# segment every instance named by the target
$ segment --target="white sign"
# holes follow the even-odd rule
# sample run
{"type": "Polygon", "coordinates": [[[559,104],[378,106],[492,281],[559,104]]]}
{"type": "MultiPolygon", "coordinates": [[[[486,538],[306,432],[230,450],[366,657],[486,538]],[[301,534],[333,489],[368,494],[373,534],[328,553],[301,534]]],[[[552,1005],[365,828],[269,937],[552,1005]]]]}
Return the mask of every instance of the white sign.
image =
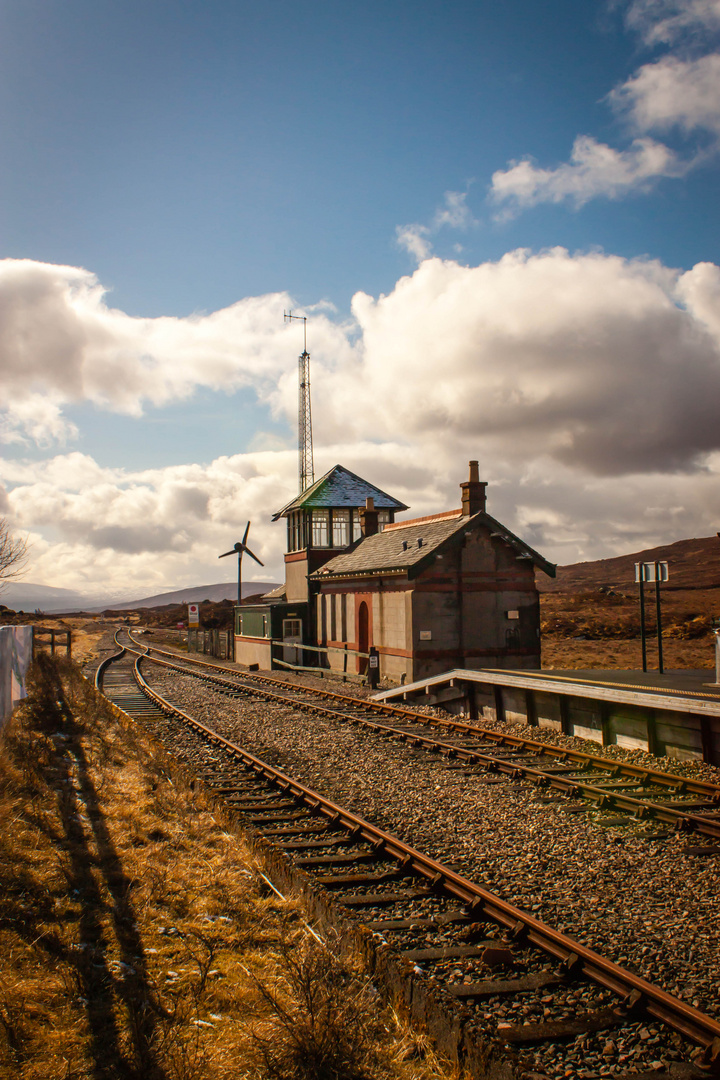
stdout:
{"type": "Polygon", "coordinates": [[[646,582],[654,582],[656,579],[656,567],[657,569],[657,581],[666,583],[669,579],[669,574],[668,561],[659,562],[635,563],[635,581],[638,582],[642,580],[646,582]]]}
{"type": "Polygon", "coordinates": [[[188,604],[188,625],[197,627],[199,624],[199,604],[188,604]]]}
{"type": "Polygon", "coordinates": [[[428,630],[421,630],[419,634],[420,640],[432,640],[432,632],[428,630]]]}

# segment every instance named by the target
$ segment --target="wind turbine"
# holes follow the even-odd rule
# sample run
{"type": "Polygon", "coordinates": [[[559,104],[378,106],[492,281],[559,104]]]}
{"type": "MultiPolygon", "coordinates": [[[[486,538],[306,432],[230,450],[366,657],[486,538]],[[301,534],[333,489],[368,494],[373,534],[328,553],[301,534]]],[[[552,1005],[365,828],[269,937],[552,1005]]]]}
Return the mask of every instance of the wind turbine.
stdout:
{"type": "Polygon", "coordinates": [[[243,538],[241,542],[236,542],[232,550],[217,557],[220,558],[226,557],[237,553],[238,557],[238,587],[237,602],[239,606],[242,602],[241,591],[241,573],[242,557],[245,552],[260,565],[265,565],[257,557],[247,546],[246,544],[250,526],[250,521],[248,521],[243,538]]]}

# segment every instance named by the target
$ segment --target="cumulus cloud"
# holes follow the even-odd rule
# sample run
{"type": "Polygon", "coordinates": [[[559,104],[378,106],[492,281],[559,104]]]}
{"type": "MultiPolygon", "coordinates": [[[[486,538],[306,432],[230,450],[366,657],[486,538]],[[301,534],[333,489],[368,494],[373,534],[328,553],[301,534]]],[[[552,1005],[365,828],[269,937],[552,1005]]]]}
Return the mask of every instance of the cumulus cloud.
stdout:
{"type": "Polygon", "coordinates": [[[552,169],[540,168],[529,159],[512,163],[508,169],[494,172],[491,183],[491,198],[497,203],[505,203],[505,210],[498,216],[502,219],[512,216],[518,210],[544,203],[558,203],[568,200],[577,208],[599,196],[616,199],[633,190],[648,186],[649,182],[663,176],[681,176],[687,168],[668,147],[649,138],[637,138],[627,150],[619,151],[588,136],[579,136],[575,141],[569,162],[552,169]]]}
{"type": "Polygon", "coordinates": [[[720,446],[714,406],[720,387],[720,339],[711,316],[718,267],[700,268],[683,277],[658,263],[597,254],[571,255],[561,248],[535,255],[519,250],[497,261],[470,268],[432,258],[378,301],[358,293],[352,308],[362,332],[364,363],[356,383],[337,372],[319,392],[331,395],[344,415],[364,401],[383,434],[395,430],[419,440],[481,441],[491,455],[518,462],[544,456],[596,475],[699,468],[705,454],[720,446]]]}
{"type": "Polygon", "coordinates": [[[694,60],[682,60],[671,56],[641,67],[636,74],[609,96],[614,106],[625,113],[637,131],[667,129],[678,126],[688,133],[697,129],[704,129],[720,136],[720,54],[711,54],[694,60]]]}
{"type": "MultiPolygon", "coordinates": [[[[282,311],[292,303],[286,293],[247,298],[223,310],[180,318],[136,318],[106,305],[106,291],[93,274],[83,269],[22,260],[0,259],[0,402],[0,438],[7,442],[27,438],[37,442],[71,439],[76,430],[62,415],[63,405],[84,400],[115,411],[140,416],[146,403],[158,406],[188,398],[200,387],[231,392],[246,385],[269,391],[275,387],[296,342],[294,328],[283,324],[282,311]]],[[[345,334],[319,310],[313,320],[313,350],[321,363],[325,356],[334,362],[348,357],[351,347],[345,334]]]]}
{"type": "MultiPolygon", "coordinates": [[[[491,511],[549,556],[565,562],[644,546],[667,538],[713,533],[720,513],[720,432],[716,416],[720,390],[720,267],[704,262],[683,273],[651,261],[556,249],[535,254],[520,250],[473,268],[431,257],[384,296],[355,295],[352,324],[327,324],[324,356],[313,370],[316,476],[340,462],[397,496],[419,515],[456,505],[469,458],[478,458],[491,485],[491,511]]],[[[38,460],[0,459],[2,510],[33,540],[31,580],[86,589],[107,583],[127,595],[224,578],[229,571],[216,557],[232,545],[251,518],[254,549],[268,569],[247,568],[258,579],[281,579],[284,529],[269,519],[296,491],[297,461],[293,450],[267,448],[197,464],[133,471],[103,467],[86,454],[70,451],[38,460]]],[[[84,315],[72,308],[74,336],[90,340],[96,322],[103,324],[104,349],[91,354],[97,369],[91,379],[61,342],[59,371],[52,370],[51,353],[33,371],[31,393],[40,395],[46,379],[51,397],[70,384],[74,401],[113,381],[102,369],[127,342],[127,321],[133,325],[135,356],[156,355],[130,317],[89,302],[84,315]]],[[[294,416],[297,403],[296,371],[277,379],[277,321],[258,318],[252,345],[259,362],[252,368],[242,339],[226,352],[228,378],[252,385],[261,399],[294,416]]],[[[48,342],[53,338],[53,318],[67,318],[63,303],[49,315],[42,288],[37,292],[48,342]]],[[[186,357],[196,346],[194,320],[177,320],[187,330],[186,357]]],[[[275,298],[253,298],[252,311],[274,311],[275,298]]],[[[295,337],[282,343],[282,364],[297,351],[295,337]]],[[[162,363],[173,371],[173,347],[165,341],[162,363]]],[[[158,331],[154,320],[140,320],[151,342],[158,331]]],[[[32,325],[32,304],[26,295],[26,320],[32,325]]],[[[198,363],[197,386],[208,384],[198,363]]],[[[213,314],[195,320],[213,326],[213,314]]],[[[27,389],[15,364],[17,386],[27,389]]]]}
{"type": "Polygon", "coordinates": [[[619,150],[586,135],[576,137],[569,161],[550,169],[537,166],[529,156],[493,173],[489,191],[490,201],[503,207],[496,220],[508,220],[522,210],[543,203],[567,202],[577,209],[596,197],[616,199],[632,192],[647,192],[660,178],[681,178],[717,151],[720,132],[720,54],[712,52],[690,58],[677,52],[698,34],[720,29],[720,0],[631,0],[626,13],[627,24],[649,46],[665,45],[676,50],[651,63],[645,64],[607,95],[607,101],[636,135],[631,144],[619,150]],[[656,132],[673,130],[687,136],[693,133],[710,139],[710,146],[690,146],[683,155],[652,137],[656,132]]]}

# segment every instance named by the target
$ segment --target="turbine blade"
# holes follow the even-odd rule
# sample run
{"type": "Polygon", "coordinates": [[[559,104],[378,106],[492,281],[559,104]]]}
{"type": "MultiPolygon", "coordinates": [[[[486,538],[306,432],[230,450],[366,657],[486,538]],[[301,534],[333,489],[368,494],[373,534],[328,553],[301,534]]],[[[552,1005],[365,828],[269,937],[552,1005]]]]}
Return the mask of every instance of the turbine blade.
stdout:
{"type": "Polygon", "coordinates": [[[246,553],[258,563],[259,565],[264,566],[261,560],[256,556],[254,554],[249,548],[245,548],[246,553]]]}
{"type": "Polygon", "coordinates": [[[250,526],[250,521],[248,521],[246,527],[243,537],[241,542],[243,546],[246,544],[250,526]]]}
{"type": "Polygon", "coordinates": [[[234,549],[230,551],[222,554],[223,555],[218,556],[218,558],[222,558],[227,556],[236,554],[236,550],[234,549]]]}

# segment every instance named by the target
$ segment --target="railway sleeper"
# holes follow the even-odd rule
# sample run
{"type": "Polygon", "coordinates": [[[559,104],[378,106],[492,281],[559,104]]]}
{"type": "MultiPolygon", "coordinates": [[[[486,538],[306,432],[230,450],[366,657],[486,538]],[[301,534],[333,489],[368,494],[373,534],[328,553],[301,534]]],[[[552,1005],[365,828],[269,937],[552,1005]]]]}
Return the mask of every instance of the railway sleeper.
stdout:
{"type": "Polygon", "coordinates": [[[627,1016],[619,1009],[607,1008],[580,1014],[568,1020],[551,1021],[535,1024],[499,1024],[497,1030],[499,1036],[507,1043],[517,1044],[572,1039],[580,1035],[623,1026],[627,1023],[627,1016]]]}

